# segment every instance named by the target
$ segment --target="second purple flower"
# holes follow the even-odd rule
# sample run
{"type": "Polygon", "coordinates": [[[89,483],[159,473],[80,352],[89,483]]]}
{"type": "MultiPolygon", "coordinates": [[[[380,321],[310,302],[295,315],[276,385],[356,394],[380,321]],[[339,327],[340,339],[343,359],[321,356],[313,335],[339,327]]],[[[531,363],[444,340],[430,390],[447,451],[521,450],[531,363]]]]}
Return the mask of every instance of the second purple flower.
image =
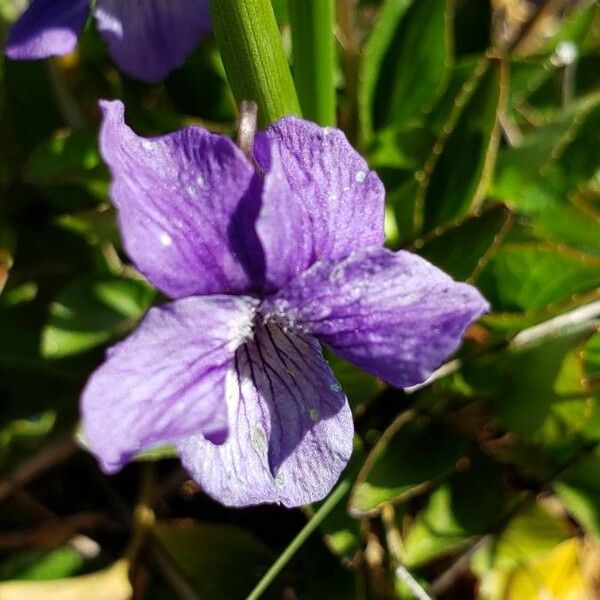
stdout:
{"type": "Polygon", "coordinates": [[[95,18],[98,30],[108,45],[113,59],[124,72],[136,78],[147,81],[159,81],[173,69],[179,67],[211,27],[208,0],[33,0],[10,30],[5,53],[11,58],[17,60],[39,59],[68,53],[74,50],[79,36],[91,12],[95,18]]]}
{"type": "Polygon", "coordinates": [[[90,446],[106,472],[114,472],[141,450],[159,444],[174,443],[185,467],[206,492],[225,504],[237,506],[267,502],[296,506],[322,499],[331,489],[348,461],[352,449],[353,423],[346,397],[321,353],[320,342],[330,346],[335,353],[395,386],[409,386],[421,382],[459,347],[464,330],[489,307],[476,288],[453,280],[419,256],[383,249],[384,188],[340,131],[287,116],[257,135],[253,146],[256,168],[230,140],[193,126],[160,138],[142,139],[124,124],[121,102],[103,102],[102,152],[113,174],[112,198],[117,208],[125,248],[140,271],[174,302],[150,310],[136,331],[109,351],[106,362],[92,375],[82,396],[83,427],[90,446]]]}

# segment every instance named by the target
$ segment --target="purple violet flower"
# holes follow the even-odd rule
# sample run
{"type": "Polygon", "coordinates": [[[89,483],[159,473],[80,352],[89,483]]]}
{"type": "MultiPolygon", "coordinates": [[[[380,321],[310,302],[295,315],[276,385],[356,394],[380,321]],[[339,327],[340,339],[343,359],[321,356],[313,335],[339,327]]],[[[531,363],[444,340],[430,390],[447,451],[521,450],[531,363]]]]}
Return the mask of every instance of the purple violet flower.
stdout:
{"type": "Polygon", "coordinates": [[[149,81],[159,81],[173,69],[180,66],[205,33],[211,29],[208,0],[97,0],[91,9],[91,0],[33,0],[27,9],[10,30],[6,50],[7,57],[17,60],[37,59],[66,54],[74,50],[79,36],[91,11],[95,17],[98,29],[108,45],[111,55],[122,71],[138,79],[149,81]]]}
{"type": "Polygon", "coordinates": [[[92,374],[82,395],[83,426],[89,445],[106,472],[115,472],[139,451],[157,444],[174,443],[186,469],[207,493],[226,505],[239,506],[268,502],[294,506],[319,500],[329,492],[347,463],[352,450],[353,422],[346,396],[323,357],[320,341],[354,364],[398,387],[420,383],[458,347],[465,329],[489,307],[476,288],[455,281],[422,258],[405,251],[393,252],[383,247],[384,189],[380,180],[337,130],[287,116],[257,135],[254,142],[255,166],[230,139],[193,126],[152,140],[138,137],[124,122],[124,104],[104,101],[100,149],[113,174],[112,193],[126,250],[140,271],[174,302],[150,309],[136,331],[109,351],[105,362],[92,374]]]}

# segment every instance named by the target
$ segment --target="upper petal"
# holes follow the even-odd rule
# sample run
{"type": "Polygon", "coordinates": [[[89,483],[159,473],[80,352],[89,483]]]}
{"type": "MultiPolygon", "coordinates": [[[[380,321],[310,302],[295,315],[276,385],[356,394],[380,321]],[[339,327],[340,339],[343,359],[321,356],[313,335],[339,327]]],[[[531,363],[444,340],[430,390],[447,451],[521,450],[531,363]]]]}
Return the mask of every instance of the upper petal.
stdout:
{"type": "Polygon", "coordinates": [[[474,287],[454,281],[442,271],[418,256],[405,251],[395,252],[382,248],[370,248],[354,253],[340,263],[320,261],[265,303],[260,310],[287,315],[288,319],[299,322],[341,356],[396,386],[409,386],[422,382],[451,354],[459,347],[463,333],[472,322],[489,309],[488,303],[474,287]]]}
{"type": "Polygon", "coordinates": [[[239,292],[256,287],[264,266],[262,251],[255,232],[255,221],[260,205],[259,179],[254,169],[235,145],[227,137],[212,134],[198,127],[189,127],[162,137],[147,139],[139,137],[123,122],[124,107],[120,101],[102,101],[101,105],[104,115],[100,138],[101,152],[113,175],[111,197],[119,212],[119,223],[126,250],[137,267],[157,287],[170,296],[176,298],[202,294],[239,292]]]}
{"type": "Polygon", "coordinates": [[[180,66],[202,37],[211,28],[208,0],[98,0],[94,13],[98,29],[108,44],[111,55],[122,71],[136,78],[147,81],[160,81],[173,69],[180,66]]]}
{"type": "Polygon", "coordinates": [[[89,13],[89,0],[34,0],[10,30],[5,51],[7,56],[15,60],[28,59],[38,59],[56,55],[61,55],[71,52],[76,46],[78,37],[85,23],[89,13]]]}
{"type": "Polygon", "coordinates": [[[82,395],[81,403],[84,431],[91,450],[98,458],[104,470],[109,472],[117,470],[139,451],[154,445],[174,442],[193,433],[202,432],[213,439],[223,439],[227,433],[227,411],[225,401],[225,377],[232,364],[236,350],[250,330],[256,303],[253,299],[241,297],[215,296],[203,298],[189,298],[150,310],[134,333],[110,350],[105,361],[91,376],[82,395]]]}
{"type": "Polygon", "coordinates": [[[329,492],[348,461],[352,448],[353,426],[350,410],[345,396],[322,355],[318,342],[309,336],[291,334],[272,323],[256,331],[254,338],[239,349],[236,355],[235,368],[228,374],[227,399],[229,409],[230,435],[223,445],[215,445],[199,434],[183,441],[177,446],[184,465],[193,477],[210,496],[227,505],[240,506],[278,501],[287,506],[296,506],[319,500],[329,492]]]}
{"type": "Polygon", "coordinates": [[[370,171],[365,161],[351,146],[341,130],[320,127],[310,122],[286,116],[255,137],[255,157],[265,173],[262,208],[257,223],[257,231],[264,248],[268,281],[276,288],[282,286],[318,260],[340,260],[355,250],[371,245],[381,245],[384,239],[384,187],[375,172],[370,171]]]}

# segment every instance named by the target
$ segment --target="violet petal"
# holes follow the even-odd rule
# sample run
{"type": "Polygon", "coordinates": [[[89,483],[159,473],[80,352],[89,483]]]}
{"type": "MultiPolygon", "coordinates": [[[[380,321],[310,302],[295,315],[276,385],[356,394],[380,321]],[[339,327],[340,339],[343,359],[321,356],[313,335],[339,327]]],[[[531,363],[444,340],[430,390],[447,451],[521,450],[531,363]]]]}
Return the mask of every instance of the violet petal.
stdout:
{"type": "Polygon", "coordinates": [[[225,377],[232,366],[236,350],[250,332],[256,301],[246,297],[213,296],[186,298],[149,311],[139,326],[130,336],[110,350],[105,361],[91,376],[82,395],[81,406],[85,436],[92,452],[97,456],[104,470],[108,472],[116,471],[136,453],[154,445],[174,442],[193,433],[202,432],[213,439],[224,439],[227,433],[227,412],[225,402],[225,377]]]}
{"type": "Polygon", "coordinates": [[[111,55],[121,70],[135,78],[147,81],[160,81],[173,69],[182,65],[188,55],[201,39],[211,29],[208,1],[204,0],[98,0],[94,12],[98,29],[108,45],[111,55]]]}
{"type": "Polygon", "coordinates": [[[227,388],[230,434],[226,442],[218,446],[197,435],[183,441],[178,446],[182,462],[192,476],[210,496],[227,505],[240,506],[271,502],[292,506],[306,504],[323,498],[331,489],[348,461],[352,448],[353,423],[346,397],[322,355],[318,342],[312,337],[286,332],[273,322],[257,330],[254,339],[238,349],[235,368],[230,372],[227,388]]]}
{"type": "Polygon", "coordinates": [[[8,57],[15,60],[40,59],[52,56],[66,54],[74,50],[78,37],[84,26],[90,11],[89,0],[34,0],[10,30],[5,51],[8,57]]]}
{"type": "Polygon", "coordinates": [[[104,116],[100,139],[101,152],[113,175],[111,197],[118,210],[120,228],[126,250],[138,269],[158,288],[174,299],[194,295],[242,292],[259,286],[263,265],[262,249],[256,235],[254,225],[260,202],[260,178],[238,148],[227,137],[212,134],[199,127],[188,127],[168,135],[148,139],[139,137],[123,122],[124,108],[120,101],[101,101],[104,116]]]}
{"type": "Polygon", "coordinates": [[[417,255],[405,251],[395,252],[382,248],[369,248],[352,254],[340,262],[319,262],[262,305],[261,310],[286,315],[305,327],[338,354],[369,372],[397,386],[409,386],[422,382],[458,348],[466,328],[490,307],[475,287],[454,281],[442,271],[417,255]]]}
{"type": "Polygon", "coordinates": [[[310,122],[293,117],[285,117],[258,135],[255,142],[256,159],[266,173],[262,207],[257,224],[258,234],[265,251],[267,278],[274,288],[279,288],[318,260],[340,260],[353,251],[366,246],[382,244],[384,239],[384,187],[375,172],[370,171],[365,161],[351,146],[342,131],[332,128],[322,128],[310,122]]]}

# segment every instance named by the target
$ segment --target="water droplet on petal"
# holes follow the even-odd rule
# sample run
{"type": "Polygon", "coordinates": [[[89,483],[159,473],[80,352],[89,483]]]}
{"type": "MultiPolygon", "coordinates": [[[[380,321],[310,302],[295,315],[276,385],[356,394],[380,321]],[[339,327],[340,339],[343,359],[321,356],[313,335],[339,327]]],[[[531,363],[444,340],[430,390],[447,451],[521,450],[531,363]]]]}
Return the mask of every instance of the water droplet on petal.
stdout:
{"type": "Polygon", "coordinates": [[[168,247],[172,245],[172,239],[170,235],[166,232],[161,232],[159,236],[159,241],[164,247],[168,247]]]}
{"type": "Polygon", "coordinates": [[[367,176],[366,172],[365,172],[361,170],[356,173],[355,178],[356,182],[361,183],[363,183],[365,180],[367,176]]]}

